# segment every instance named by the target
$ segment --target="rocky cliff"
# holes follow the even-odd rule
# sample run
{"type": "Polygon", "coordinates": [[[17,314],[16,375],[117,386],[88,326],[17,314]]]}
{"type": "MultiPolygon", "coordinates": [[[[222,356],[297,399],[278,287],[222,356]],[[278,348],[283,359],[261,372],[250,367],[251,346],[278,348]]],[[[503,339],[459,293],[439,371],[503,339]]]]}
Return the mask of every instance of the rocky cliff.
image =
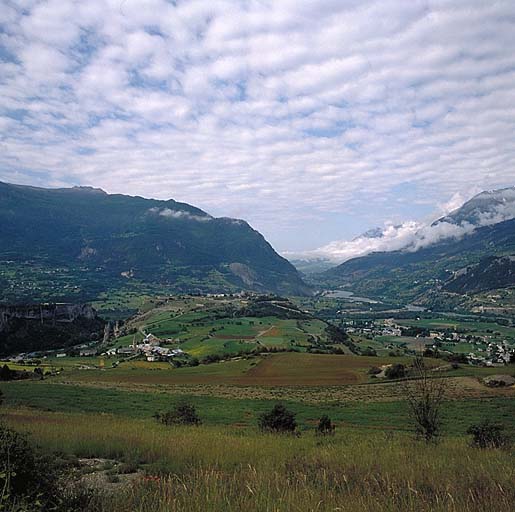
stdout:
{"type": "Polygon", "coordinates": [[[97,319],[96,311],[89,304],[39,304],[37,305],[0,305],[0,333],[8,328],[9,322],[14,319],[37,321],[42,324],[49,323],[54,326],[58,323],[71,323],[80,318],[91,320],[97,319]]]}
{"type": "Polygon", "coordinates": [[[94,308],[87,304],[37,304],[35,305],[0,305],[0,355],[4,355],[16,353],[60,349],[83,343],[90,343],[102,339],[105,321],[98,317],[94,308]]]}

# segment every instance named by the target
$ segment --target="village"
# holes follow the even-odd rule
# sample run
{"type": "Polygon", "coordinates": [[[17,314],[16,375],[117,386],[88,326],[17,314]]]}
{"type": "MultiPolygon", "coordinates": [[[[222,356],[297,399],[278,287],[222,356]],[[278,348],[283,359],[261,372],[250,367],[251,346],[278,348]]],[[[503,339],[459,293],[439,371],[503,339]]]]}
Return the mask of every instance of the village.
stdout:
{"type": "MultiPolygon", "coordinates": [[[[417,338],[427,353],[444,353],[455,354],[453,348],[459,344],[467,344],[471,347],[469,352],[460,352],[461,358],[471,365],[482,366],[504,366],[515,360],[515,345],[506,339],[499,340],[493,333],[476,335],[447,328],[435,328],[429,329],[425,328],[400,325],[392,318],[378,320],[350,320],[344,323],[344,327],[347,334],[374,340],[382,340],[394,338],[398,338],[400,343],[403,338],[417,338]]],[[[386,343],[384,348],[393,349],[399,345],[391,343],[386,343]]]]}
{"type": "Polygon", "coordinates": [[[141,343],[136,343],[136,336],[134,336],[132,344],[125,347],[111,348],[104,353],[108,356],[120,355],[126,357],[138,357],[143,356],[148,362],[165,361],[169,362],[174,358],[180,356],[184,356],[185,352],[179,348],[167,348],[160,345],[173,343],[174,339],[169,339],[163,340],[150,333],[145,335],[145,336],[141,343]]]}

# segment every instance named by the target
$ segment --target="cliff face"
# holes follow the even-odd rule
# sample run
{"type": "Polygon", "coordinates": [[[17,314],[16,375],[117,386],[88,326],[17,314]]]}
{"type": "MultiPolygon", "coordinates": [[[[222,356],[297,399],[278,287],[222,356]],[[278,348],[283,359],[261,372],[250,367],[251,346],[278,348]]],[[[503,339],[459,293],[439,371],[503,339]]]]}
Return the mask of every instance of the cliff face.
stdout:
{"type": "Polygon", "coordinates": [[[10,320],[15,319],[38,321],[42,324],[47,323],[54,325],[57,323],[71,323],[79,318],[83,318],[89,320],[93,320],[97,318],[96,311],[89,304],[40,304],[38,305],[0,305],[0,332],[4,331],[8,327],[10,320]]]}
{"type": "Polygon", "coordinates": [[[0,354],[12,354],[17,353],[60,349],[83,343],[89,343],[102,339],[105,322],[97,316],[96,312],[89,304],[40,304],[38,305],[0,305],[0,354]]]}

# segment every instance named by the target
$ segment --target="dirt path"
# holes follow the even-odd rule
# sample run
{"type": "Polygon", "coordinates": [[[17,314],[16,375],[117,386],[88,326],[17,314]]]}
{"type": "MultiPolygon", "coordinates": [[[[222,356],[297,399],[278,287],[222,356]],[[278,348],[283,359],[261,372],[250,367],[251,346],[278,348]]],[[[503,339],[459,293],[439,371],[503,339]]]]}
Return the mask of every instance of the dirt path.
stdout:
{"type": "Polygon", "coordinates": [[[277,326],[273,325],[272,326],[265,330],[261,331],[256,335],[256,339],[262,336],[263,336],[270,331],[276,327],[277,326]]]}

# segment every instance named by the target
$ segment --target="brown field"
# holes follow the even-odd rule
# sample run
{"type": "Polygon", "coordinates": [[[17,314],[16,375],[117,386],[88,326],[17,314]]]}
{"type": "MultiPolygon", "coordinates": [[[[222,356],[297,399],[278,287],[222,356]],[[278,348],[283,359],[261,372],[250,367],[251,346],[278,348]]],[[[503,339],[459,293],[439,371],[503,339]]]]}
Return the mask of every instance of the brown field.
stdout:
{"type": "Polygon", "coordinates": [[[296,353],[278,353],[247,360],[242,359],[189,368],[172,369],[165,363],[155,363],[137,362],[123,363],[119,368],[102,370],[77,370],[63,374],[63,378],[77,382],[93,382],[146,384],[161,385],[188,384],[218,384],[252,386],[331,386],[366,383],[370,379],[367,373],[370,367],[395,362],[405,362],[409,359],[354,356],[296,353]]]}
{"type": "Polygon", "coordinates": [[[279,337],[283,336],[284,332],[280,329],[279,328],[274,326],[262,333],[260,336],[265,337],[279,337]]]}
{"type": "MultiPolygon", "coordinates": [[[[223,398],[272,399],[302,401],[308,403],[318,403],[338,401],[349,402],[379,402],[399,400],[403,395],[400,383],[386,381],[382,379],[370,380],[367,372],[370,367],[397,362],[409,363],[409,359],[383,357],[341,356],[298,353],[278,353],[258,358],[234,360],[191,368],[172,369],[166,364],[137,361],[122,364],[118,369],[94,370],[73,370],[64,372],[56,381],[66,384],[150,392],[212,396],[223,398]]],[[[448,387],[446,396],[450,399],[509,397],[515,398],[515,388],[489,388],[480,383],[478,376],[466,376],[449,373],[447,379],[448,387]]],[[[436,365],[442,362],[433,361],[436,365]]]]}
{"type": "MultiPolygon", "coordinates": [[[[295,401],[314,404],[337,402],[388,402],[402,400],[405,396],[402,386],[399,382],[384,382],[340,385],[314,386],[273,385],[265,386],[234,384],[229,383],[219,384],[209,381],[193,383],[159,382],[152,378],[148,379],[135,379],[131,381],[122,378],[118,380],[102,380],[91,376],[91,380],[72,380],[60,381],[64,384],[75,385],[80,384],[88,387],[111,388],[141,392],[157,392],[178,395],[205,396],[233,399],[254,399],[295,401]]],[[[447,382],[446,397],[450,400],[504,398],[515,399],[515,388],[489,388],[481,384],[474,377],[448,377],[447,382]]]]}
{"type": "Polygon", "coordinates": [[[284,353],[263,359],[261,363],[249,370],[245,377],[253,384],[261,384],[293,386],[298,385],[308,386],[325,385],[356,384],[368,381],[367,369],[379,363],[375,357],[333,356],[335,355],[284,353]]]}

